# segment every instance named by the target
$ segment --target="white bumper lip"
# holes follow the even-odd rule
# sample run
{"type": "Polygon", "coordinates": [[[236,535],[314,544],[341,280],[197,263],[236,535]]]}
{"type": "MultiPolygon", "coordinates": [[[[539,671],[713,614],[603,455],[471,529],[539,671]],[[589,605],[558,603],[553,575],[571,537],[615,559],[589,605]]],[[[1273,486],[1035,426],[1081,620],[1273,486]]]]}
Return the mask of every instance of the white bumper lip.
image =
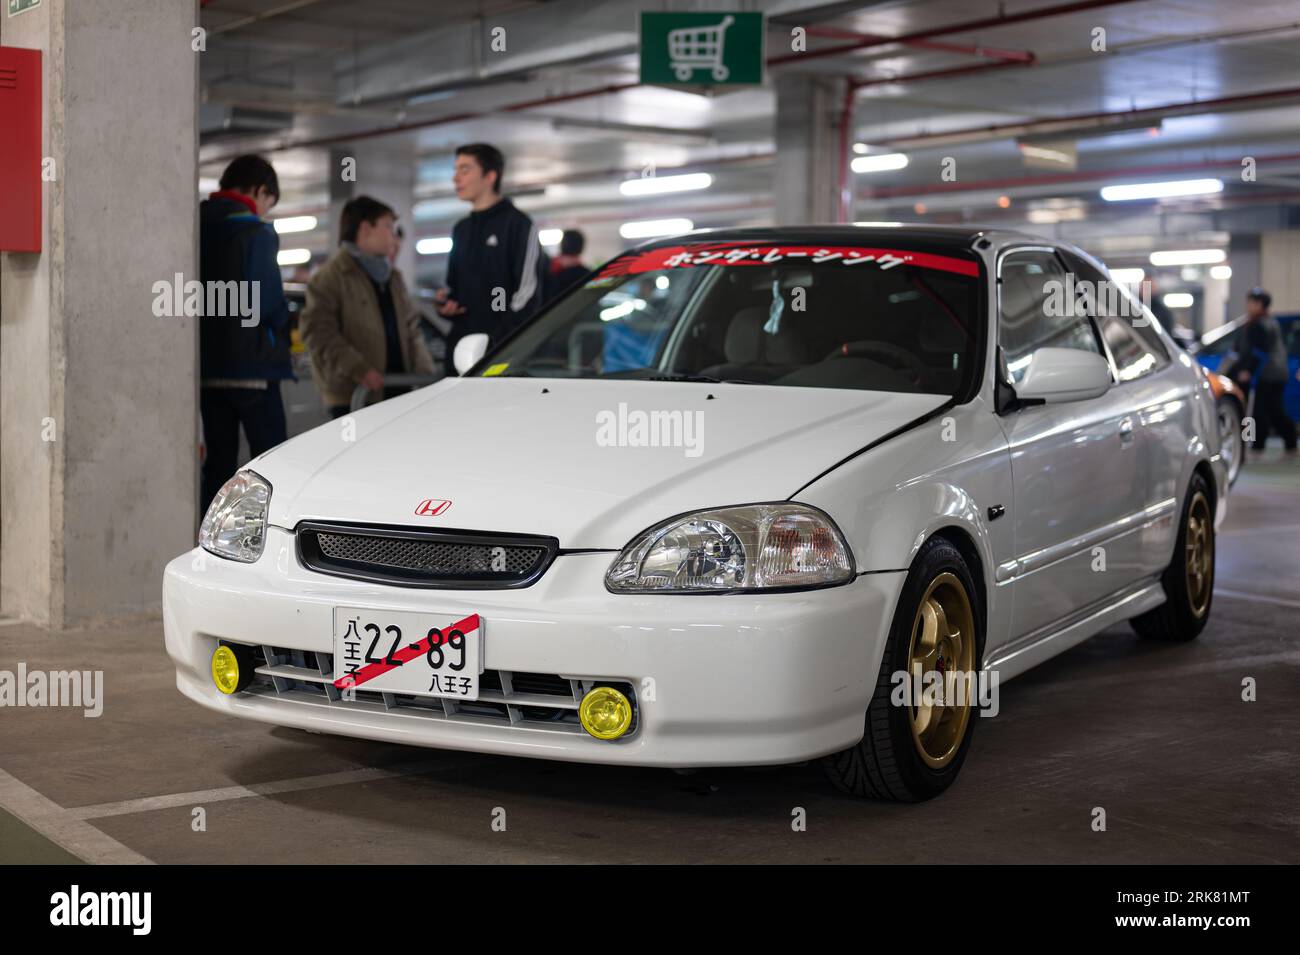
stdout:
{"type": "Polygon", "coordinates": [[[617,595],[607,592],[602,579],[613,554],[561,554],[537,583],[525,589],[492,591],[419,590],[323,576],[298,566],[291,532],[271,526],[262,558],[252,565],[226,561],[197,549],[170,562],[164,575],[164,625],[167,650],[177,668],[178,689],[210,709],[275,724],[413,745],[575,761],[673,767],[789,763],[841,750],[859,740],[904,573],[864,574],[845,586],[803,592],[717,596],[617,595]],[[332,612],[339,605],[463,615],[478,612],[485,621],[485,662],[487,669],[560,675],[570,679],[627,682],[637,694],[638,722],[634,734],[613,742],[538,724],[440,719],[398,709],[245,693],[225,697],[210,682],[209,659],[219,640],[332,653],[332,612]]]}

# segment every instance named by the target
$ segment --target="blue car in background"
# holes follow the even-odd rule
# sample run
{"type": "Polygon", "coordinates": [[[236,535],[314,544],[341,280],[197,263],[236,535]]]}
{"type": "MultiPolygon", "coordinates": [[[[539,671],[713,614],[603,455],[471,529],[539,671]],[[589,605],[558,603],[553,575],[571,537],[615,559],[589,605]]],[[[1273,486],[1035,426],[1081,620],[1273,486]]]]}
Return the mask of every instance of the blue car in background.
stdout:
{"type": "MultiPolygon", "coordinates": [[[[1282,329],[1283,338],[1287,346],[1289,377],[1284,396],[1284,402],[1287,413],[1294,420],[1300,422],[1300,382],[1296,376],[1300,366],[1300,314],[1280,314],[1275,315],[1282,329]]],[[[1244,315],[1208,332],[1190,349],[1195,357],[1204,367],[1217,372],[1232,348],[1238,332],[1244,324],[1244,315]]]]}

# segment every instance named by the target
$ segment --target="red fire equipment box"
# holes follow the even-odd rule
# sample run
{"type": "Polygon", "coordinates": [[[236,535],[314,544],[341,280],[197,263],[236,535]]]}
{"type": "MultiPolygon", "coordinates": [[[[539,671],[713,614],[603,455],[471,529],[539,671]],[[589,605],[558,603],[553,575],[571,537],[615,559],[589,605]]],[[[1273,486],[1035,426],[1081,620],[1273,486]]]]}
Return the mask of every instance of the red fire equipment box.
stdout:
{"type": "Polygon", "coordinates": [[[37,252],[41,251],[41,208],[42,186],[41,127],[42,109],[41,78],[41,51],[0,46],[0,251],[37,252]]]}

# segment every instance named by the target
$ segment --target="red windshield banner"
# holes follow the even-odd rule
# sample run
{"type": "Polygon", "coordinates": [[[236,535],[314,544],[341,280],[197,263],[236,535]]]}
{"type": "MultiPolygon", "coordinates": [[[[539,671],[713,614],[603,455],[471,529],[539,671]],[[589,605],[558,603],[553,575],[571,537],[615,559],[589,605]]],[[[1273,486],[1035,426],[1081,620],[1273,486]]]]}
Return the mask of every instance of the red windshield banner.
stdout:
{"type": "Polygon", "coordinates": [[[884,270],[905,266],[948,272],[973,277],[980,273],[977,262],[953,257],[899,249],[829,245],[752,245],[728,243],[713,243],[662,247],[618,257],[602,269],[596,278],[603,278],[669,269],[709,265],[731,266],[766,265],[789,261],[852,266],[869,265],[884,270]]]}

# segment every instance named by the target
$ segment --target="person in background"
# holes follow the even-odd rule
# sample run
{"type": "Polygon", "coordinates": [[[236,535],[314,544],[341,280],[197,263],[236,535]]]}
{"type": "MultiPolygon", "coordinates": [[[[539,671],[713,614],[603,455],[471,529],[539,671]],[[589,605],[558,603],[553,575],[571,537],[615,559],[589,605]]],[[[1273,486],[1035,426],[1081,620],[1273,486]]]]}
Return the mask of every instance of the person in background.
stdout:
{"type": "Polygon", "coordinates": [[[573,286],[585,281],[590,274],[590,270],[581,262],[581,256],[585,246],[585,238],[582,232],[575,230],[565,230],[562,235],[558,255],[550,261],[545,284],[545,297],[548,301],[555,298],[573,286]]]}
{"type": "Polygon", "coordinates": [[[345,204],[340,214],[340,248],[314,275],[307,288],[306,303],[299,322],[304,345],[309,353],[313,374],[328,412],[336,418],[349,412],[354,391],[359,384],[374,394],[384,392],[384,375],[399,373],[433,373],[433,364],[419,332],[419,316],[409,297],[401,273],[391,265],[397,216],[390,207],[368,196],[358,196],[345,204]]]}
{"type": "Polygon", "coordinates": [[[1297,429],[1284,408],[1284,392],[1289,376],[1286,348],[1280,325],[1270,311],[1271,295],[1263,288],[1254,288],[1247,295],[1246,322],[1238,333],[1224,366],[1231,369],[1222,373],[1234,379],[1244,390],[1249,390],[1253,379],[1254,385],[1253,415],[1256,426],[1254,451],[1263,451],[1271,431],[1276,430],[1282,438],[1287,453],[1295,453],[1297,448],[1297,429]]]}
{"type": "Polygon", "coordinates": [[[543,294],[542,252],[535,223],[501,194],[505,163],[502,153],[490,144],[478,143],[457,148],[453,182],[458,198],[470,203],[471,212],[453,227],[445,287],[436,296],[438,314],[453,321],[448,343],[449,355],[459,339],[470,333],[486,333],[494,345],[531,317],[541,303],[543,294]]]}
{"type": "Polygon", "coordinates": [[[264,218],[280,197],[278,177],[271,163],[257,155],[244,155],[230,162],[219,180],[219,189],[200,203],[200,279],[203,283],[256,282],[259,299],[258,323],[245,327],[242,315],[210,315],[200,319],[200,407],[206,452],[202,465],[201,492],[204,512],[225,482],[236,472],[241,426],[253,457],[286,440],[288,430],[279,382],[293,377],[289,357],[289,310],[284,295],[278,261],[279,239],[272,225],[264,218]]]}
{"type": "Polygon", "coordinates": [[[391,252],[388,257],[391,264],[396,268],[397,260],[399,256],[405,236],[403,226],[397,225],[394,231],[394,240],[391,252]]]}

